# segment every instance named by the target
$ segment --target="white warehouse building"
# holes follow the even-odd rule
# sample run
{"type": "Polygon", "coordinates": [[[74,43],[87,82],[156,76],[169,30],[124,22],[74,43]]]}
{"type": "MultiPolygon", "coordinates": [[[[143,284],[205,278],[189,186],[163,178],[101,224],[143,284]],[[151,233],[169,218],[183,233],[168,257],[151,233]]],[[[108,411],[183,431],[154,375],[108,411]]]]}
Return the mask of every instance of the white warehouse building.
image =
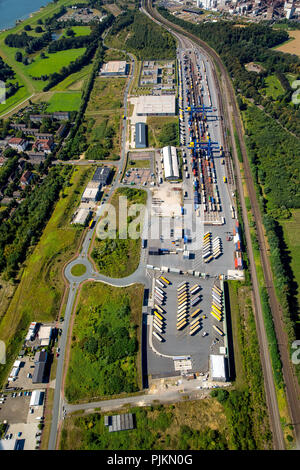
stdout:
{"type": "Polygon", "coordinates": [[[165,146],[167,147],[163,147],[162,151],[163,157],[164,170],[165,174],[165,179],[170,180],[179,179],[179,170],[176,147],[172,146],[165,146]]]}

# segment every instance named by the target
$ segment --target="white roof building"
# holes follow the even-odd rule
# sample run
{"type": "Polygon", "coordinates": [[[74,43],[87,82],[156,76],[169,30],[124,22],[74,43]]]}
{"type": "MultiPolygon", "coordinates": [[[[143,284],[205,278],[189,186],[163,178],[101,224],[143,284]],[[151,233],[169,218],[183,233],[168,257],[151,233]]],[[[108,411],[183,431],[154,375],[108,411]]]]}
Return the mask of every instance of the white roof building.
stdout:
{"type": "Polygon", "coordinates": [[[163,96],[142,95],[137,98],[136,107],[136,113],[138,116],[157,115],[167,116],[168,115],[175,116],[175,95],[161,95],[163,96]]]}
{"type": "Polygon", "coordinates": [[[98,200],[100,189],[99,191],[99,187],[94,188],[86,187],[86,188],[82,196],[82,201],[88,201],[95,202],[98,200]]]}
{"type": "Polygon", "coordinates": [[[52,331],[52,327],[48,326],[41,326],[39,332],[39,337],[41,344],[41,346],[47,346],[49,345],[52,331]]]}
{"type": "Polygon", "coordinates": [[[163,155],[163,161],[164,165],[165,179],[169,179],[173,180],[179,178],[179,170],[177,156],[177,152],[176,147],[170,146],[165,146],[167,147],[163,147],[162,151],[163,155]]]}
{"type": "Polygon", "coordinates": [[[211,376],[212,380],[219,381],[226,381],[227,379],[226,365],[225,356],[223,355],[210,355],[210,364],[211,376]]]}

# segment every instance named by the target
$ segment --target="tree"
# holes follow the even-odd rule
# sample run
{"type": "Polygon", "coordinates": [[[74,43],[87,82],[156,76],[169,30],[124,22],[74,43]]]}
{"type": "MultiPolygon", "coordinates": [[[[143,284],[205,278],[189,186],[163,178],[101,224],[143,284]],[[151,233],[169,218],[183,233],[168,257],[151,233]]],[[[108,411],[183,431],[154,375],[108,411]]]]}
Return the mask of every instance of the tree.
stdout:
{"type": "Polygon", "coordinates": [[[43,31],[42,27],[40,26],[38,26],[35,28],[35,32],[38,33],[42,33],[43,31]]]}

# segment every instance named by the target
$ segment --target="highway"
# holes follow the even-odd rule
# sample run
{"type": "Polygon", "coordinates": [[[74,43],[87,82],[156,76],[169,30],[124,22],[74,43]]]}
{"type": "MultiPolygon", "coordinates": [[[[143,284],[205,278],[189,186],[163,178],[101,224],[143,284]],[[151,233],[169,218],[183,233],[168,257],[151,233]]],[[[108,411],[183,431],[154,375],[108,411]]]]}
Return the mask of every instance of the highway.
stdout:
{"type": "MultiPolygon", "coordinates": [[[[195,46],[200,46],[200,51],[206,55],[210,62],[218,89],[219,110],[230,131],[230,136],[234,136],[233,121],[237,130],[243,155],[245,178],[252,208],[254,217],[257,222],[258,236],[261,248],[261,259],[270,298],[274,321],[283,364],[284,377],[287,387],[287,394],[289,405],[289,409],[295,431],[298,446],[299,446],[300,432],[299,388],[291,369],[288,354],[287,340],[282,323],[281,316],[275,293],[263,232],[263,227],[245,146],[243,138],[242,126],[236,102],[234,90],[226,69],[217,53],[203,41],[179,26],[172,23],[164,18],[153,8],[151,0],[142,0],[142,11],[154,21],[163,26],[176,36],[180,35],[191,39],[195,46]],[[218,67],[221,75],[220,81],[215,71],[215,63],[218,67]]],[[[236,176],[236,180],[243,216],[252,283],[254,295],[255,313],[262,365],[264,375],[266,396],[270,419],[274,449],[283,450],[285,447],[278,406],[267,339],[265,329],[259,292],[259,286],[256,272],[246,208],[235,139],[231,138],[236,176]]],[[[225,142],[227,148],[229,143],[225,142]]]]}

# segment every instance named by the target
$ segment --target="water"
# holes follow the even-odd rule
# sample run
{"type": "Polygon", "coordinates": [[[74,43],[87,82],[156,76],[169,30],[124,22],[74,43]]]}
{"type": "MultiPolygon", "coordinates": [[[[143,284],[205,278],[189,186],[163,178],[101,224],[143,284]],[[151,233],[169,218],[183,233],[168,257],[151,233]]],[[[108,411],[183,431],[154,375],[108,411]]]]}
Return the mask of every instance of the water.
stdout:
{"type": "Polygon", "coordinates": [[[29,17],[31,13],[32,13],[40,9],[41,6],[45,6],[50,0],[0,0],[0,30],[6,29],[15,26],[16,20],[23,20],[29,17]]]}

